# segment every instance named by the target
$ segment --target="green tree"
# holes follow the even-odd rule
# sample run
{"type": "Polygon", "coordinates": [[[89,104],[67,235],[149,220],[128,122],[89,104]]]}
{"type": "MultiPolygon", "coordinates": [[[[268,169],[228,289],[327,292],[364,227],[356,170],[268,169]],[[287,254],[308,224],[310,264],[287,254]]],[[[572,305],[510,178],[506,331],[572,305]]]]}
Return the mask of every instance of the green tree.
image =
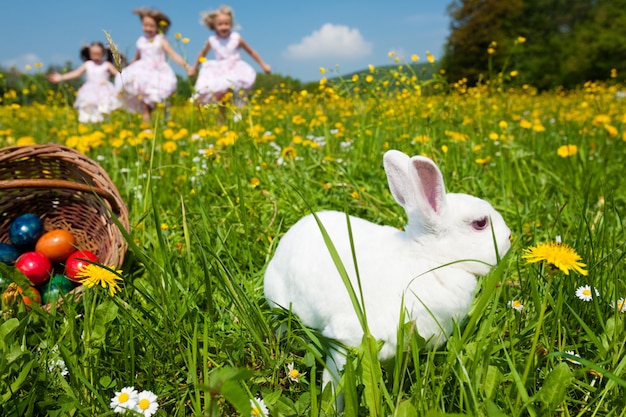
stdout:
{"type": "Polygon", "coordinates": [[[595,3],[593,8],[590,12],[589,18],[577,24],[570,42],[566,46],[567,54],[564,58],[562,66],[564,74],[564,83],[568,85],[581,83],[588,80],[601,80],[609,78],[613,69],[618,70],[616,75],[621,81],[626,78],[623,73],[626,69],[626,8],[626,0],[600,0],[595,3]]]}
{"type": "MultiPolygon", "coordinates": [[[[466,78],[471,85],[489,76],[489,69],[490,55],[487,51],[494,41],[497,51],[515,38],[510,37],[514,29],[515,23],[522,11],[523,1],[519,0],[502,1],[498,0],[455,0],[448,7],[448,12],[452,19],[450,27],[451,31],[447,42],[443,65],[447,72],[449,80],[453,82],[466,78]]],[[[505,60],[504,55],[497,53],[491,55],[492,68],[496,70],[504,65],[505,60]]]]}
{"type": "Polygon", "coordinates": [[[626,0],[514,0],[507,2],[492,0],[454,0],[447,9],[452,18],[444,62],[450,82],[465,78],[472,84],[493,77],[503,70],[519,70],[517,82],[530,84],[541,89],[552,88],[558,86],[573,87],[587,80],[600,80],[610,78],[612,69],[620,70],[626,66],[626,8],[626,0]],[[521,35],[527,40],[520,49],[515,41],[521,35]],[[491,56],[487,51],[493,41],[496,45],[491,56]]]}

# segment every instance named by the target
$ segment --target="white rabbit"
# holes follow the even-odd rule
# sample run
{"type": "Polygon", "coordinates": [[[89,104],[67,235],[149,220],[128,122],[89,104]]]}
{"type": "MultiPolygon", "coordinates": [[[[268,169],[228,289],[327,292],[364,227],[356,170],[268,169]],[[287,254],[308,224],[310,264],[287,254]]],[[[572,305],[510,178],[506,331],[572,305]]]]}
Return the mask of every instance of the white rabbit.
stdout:
{"type": "MultiPolygon", "coordinates": [[[[453,329],[453,325],[466,315],[472,301],[477,283],[476,275],[485,275],[510,248],[510,231],[502,217],[488,202],[466,194],[446,194],[442,174],[433,161],[423,156],[409,157],[401,152],[390,149],[384,156],[384,166],[392,195],[407,213],[408,223],[403,231],[394,227],[378,225],[356,217],[349,218],[369,328],[375,339],[384,342],[378,356],[384,362],[395,355],[402,300],[404,296],[406,319],[415,321],[417,331],[432,347],[442,344],[453,329]]],[[[266,270],[264,278],[264,292],[270,306],[288,308],[301,319],[302,323],[347,346],[359,346],[362,340],[363,331],[343,282],[324,242],[321,231],[313,215],[308,215],[297,222],[282,238],[266,270]]],[[[324,211],[316,214],[328,233],[357,292],[358,288],[346,216],[344,212],[324,211]]],[[[324,375],[324,382],[337,381],[346,359],[341,350],[333,350],[324,375]]]]}

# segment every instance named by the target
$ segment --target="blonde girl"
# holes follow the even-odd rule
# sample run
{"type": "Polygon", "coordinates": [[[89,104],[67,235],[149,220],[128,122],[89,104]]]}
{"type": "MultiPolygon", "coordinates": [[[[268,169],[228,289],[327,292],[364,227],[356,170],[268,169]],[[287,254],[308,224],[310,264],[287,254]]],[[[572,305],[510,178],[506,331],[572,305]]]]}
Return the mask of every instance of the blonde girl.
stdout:
{"type": "Polygon", "coordinates": [[[233,91],[237,98],[239,90],[249,90],[253,85],[256,78],[256,72],[250,65],[241,59],[240,49],[246,51],[266,73],[271,73],[271,68],[261,58],[243,39],[238,32],[233,31],[234,17],[233,10],[228,6],[222,6],[218,9],[205,14],[203,20],[207,27],[214,32],[208,39],[198,56],[194,64],[188,71],[189,76],[193,76],[200,65],[200,69],[195,86],[195,93],[192,100],[202,104],[220,101],[227,92],[233,91]],[[202,62],[210,50],[214,51],[215,59],[202,62]]]}
{"type": "Polygon", "coordinates": [[[182,57],[175,52],[167,40],[165,36],[171,24],[170,19],[157,9],[136,9],[132,12],[140,17],[144,34],[136,42],[137,51],[132,63],[117,76],[115,84],[121,99],[128,110],[135,112],[141,112],[144,121],[149,123],[153,111],[157,104],[163,102],[176,90],[177,80],[173,70],[166,60],[166,55],[179,65],[187,70],[187,65],[182,57]]]}

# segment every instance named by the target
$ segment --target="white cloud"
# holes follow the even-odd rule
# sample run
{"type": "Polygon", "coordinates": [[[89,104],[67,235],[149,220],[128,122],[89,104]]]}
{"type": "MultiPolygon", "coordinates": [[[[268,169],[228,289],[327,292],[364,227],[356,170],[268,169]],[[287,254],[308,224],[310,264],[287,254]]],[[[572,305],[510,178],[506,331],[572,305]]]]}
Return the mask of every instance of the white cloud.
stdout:
{"type": "Polygon", "coordinates": [[[39,58],[36,54],[32,53],[27,53],[17,57],[5,60],[1,63],[3,67],[8,68],[25,69],[23,68],[27,65],[33,66],[37,63],[42,62],[41,58],[39,58]]]}
{"type": "Polygon", "coordinates": [[[355,28],[350,28],[344,25],[338,25],[326,23],[319,30],[315,30],[312,34],[303,38],[298,44],[289,45],[282,55],[286,58],[301,60],[316,60],[326,58],[338,58],[349,59],[362,58],[370,55],[373,48],[372,44],[364,39],[359,30],[355,28]]]}

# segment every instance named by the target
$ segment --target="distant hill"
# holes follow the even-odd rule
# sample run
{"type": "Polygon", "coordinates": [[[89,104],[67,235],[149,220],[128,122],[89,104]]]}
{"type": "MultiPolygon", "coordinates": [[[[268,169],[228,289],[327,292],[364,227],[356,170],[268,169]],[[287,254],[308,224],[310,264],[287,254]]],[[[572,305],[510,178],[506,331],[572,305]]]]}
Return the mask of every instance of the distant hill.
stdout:
{"type": "Polygon", "coordinates": [[[365,77],[368,75],[373,75],[374,79],[377,80],[388,76],[393,71],[397,71],[408,76],[416,75],[419,79],[423,80],[432,78],[433,73],[440,71],[440,66],[437,62],[433,64],[427,63],[413,63],[395,64],[375,67],[375,71],[373,73],[367,68],[347,74],[331,78],[327,81],[339,80],[338,79],[350,80],[354,75],[358,75],[360,77],[365,77]]]}

